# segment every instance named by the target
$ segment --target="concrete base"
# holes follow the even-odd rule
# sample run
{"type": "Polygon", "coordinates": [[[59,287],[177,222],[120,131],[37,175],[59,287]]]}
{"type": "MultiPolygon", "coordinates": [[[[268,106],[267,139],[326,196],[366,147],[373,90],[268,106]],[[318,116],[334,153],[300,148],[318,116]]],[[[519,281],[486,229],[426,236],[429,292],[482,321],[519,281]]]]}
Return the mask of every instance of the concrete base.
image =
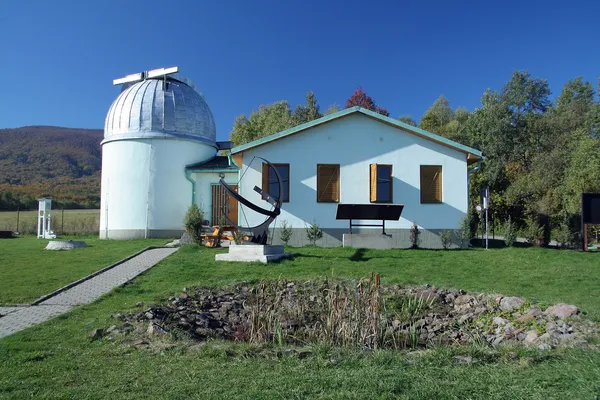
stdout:
{"type": "Polygon", "coordinates": [[[377,234],[343,234],[343,247],[359,248],[376,249],[391,249],[395,246],[391,235],[377,234]]]}
{"type": "Polygon", "coordinates": [[[226,261],[249,262],[259,262],[266,263],[277,260],[290,257],[290,254],[284,254],[284,246],[280,245],[237,245],[232,243],[229,247],[229,254],[217,254],[215,257],[216,261],[226,261]]]}

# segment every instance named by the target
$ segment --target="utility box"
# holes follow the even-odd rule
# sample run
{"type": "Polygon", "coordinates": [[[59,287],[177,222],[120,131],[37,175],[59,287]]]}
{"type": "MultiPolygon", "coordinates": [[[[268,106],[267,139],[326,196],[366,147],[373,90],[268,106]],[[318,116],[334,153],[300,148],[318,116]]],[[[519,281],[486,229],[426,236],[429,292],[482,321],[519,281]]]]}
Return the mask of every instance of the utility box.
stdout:
{"type": "Polygon", "coordinates": [[[57,237],[51,229],[51,212],[52,198],[38,198],[39,203],[38,212],[38,221],[37,238],[52,239],[57,237]]]}

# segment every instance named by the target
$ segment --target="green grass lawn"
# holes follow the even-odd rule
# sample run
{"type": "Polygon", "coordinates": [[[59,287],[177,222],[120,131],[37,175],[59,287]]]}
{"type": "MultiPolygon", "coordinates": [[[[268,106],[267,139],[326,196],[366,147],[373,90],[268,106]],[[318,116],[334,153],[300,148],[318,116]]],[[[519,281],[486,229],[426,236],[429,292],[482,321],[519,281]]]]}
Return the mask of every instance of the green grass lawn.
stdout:
{"type": "Polygon", "coordinates": [[[383,283],[432,284],[438,286],[525,296],[529,299],[550,304],[561,301],[576,304],[595,318],[599,317],[600,255],[542,249],[514,249],[455,251],[402,250],[396,251],[356,251],[349,249],[288,249],[297,254],[295,259],[271,265],[216,263],[213,257],[218,250],[187,246],[126,286],[117,289],[96,302],[38,326],[0,340],[0,398],[70,398],[101,399],[157,398],[240,399],[308,398],[328,399],[395,398],[443,399],[448,398],[516,399],[589,398],[600,395],[600,351],[576,349],[545,352],[515,348],[485,349],[472,347],[436,348],[424,352],[421,356],[390,350],[370,352],[312,346],[313,356],[303,359],[294,356],[279,358],[262,355],[258,346],[215,342],[205,346],[177,347],[155,351],[136,349],[105,340],[90,341],[88,334],[92,329],[117,323],[112,314],[136,310],[136,301],[156,302],[193,285],[222,285],[237,281],[280,277],[292,279],[363,277],[372,271],[380,272],[383,283]],[[471,354],[480,361],[471,365],[454,365],[451,358],[457,354],[471,354]],[[506,351],[515,351],[519,357],[511,362],[506,351]]]}
{"type": "Polygon", "coordinates": [[[84,240],[90,247],[68,251],[45,251],[48,240],[38,239],[33,236],[26,236],[13,239],[0,239],[0,304],[13,304],[28,303],[67,284],[124,258],[150,245],[164,245],[168,240],[103,241],[96,238],[72,238],[76,240],[84,240]]]}

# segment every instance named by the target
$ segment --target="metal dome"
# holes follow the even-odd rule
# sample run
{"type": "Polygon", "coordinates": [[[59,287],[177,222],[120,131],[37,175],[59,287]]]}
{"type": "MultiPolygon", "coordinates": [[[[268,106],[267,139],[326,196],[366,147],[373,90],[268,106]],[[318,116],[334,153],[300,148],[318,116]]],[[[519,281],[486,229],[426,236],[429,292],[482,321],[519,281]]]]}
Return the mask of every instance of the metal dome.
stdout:
{"type": "Polygon", "coordinates": [[[148,79],[135,83],[124,89],[112,104],[106,117],[103,144],[110,141],[126,139],[165,138],[176,138],[206,142],[215,146],[216,132],[214,119],[209,107],[203,96],[195,90],[193,85],[186,78],[176,79],[170,77],[166,78],[167,85],[165,91],[163,79],[148,79]]]}

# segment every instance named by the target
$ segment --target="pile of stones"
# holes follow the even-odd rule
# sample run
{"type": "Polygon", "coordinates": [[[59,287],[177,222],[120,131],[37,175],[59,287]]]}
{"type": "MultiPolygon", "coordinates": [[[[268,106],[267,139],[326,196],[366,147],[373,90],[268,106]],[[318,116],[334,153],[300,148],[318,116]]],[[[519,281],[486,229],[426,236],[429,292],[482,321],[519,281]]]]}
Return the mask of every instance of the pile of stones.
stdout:
{"type": "MultiPolygon", "coordinates": [[[[528,302],[524,298],[441,289],[429,286],[409,287],[394,285],[382,285],[377,288],[381,301],[380,319],[385,336],[406,338],[406,347],[447,344],[486,343],[493,346],[520,343],[526,346],[547,349],[558,347],[596,347],[589,341],[600,334],[600,324],[585,317],[576,306],[562,303],[544,309],[528,302]]],[[[127,315],[118,315],[122,323],[101,330],[122,333],[131,332],[136,325],[152,336],[172,335],[199,340],[214,338],[248,341],[253,327],[251,319],[256,317],[257,285],[243,283],[225,288],[184,288],[180,294],[169,298],[162,304],[145,307],[143,303],[138,303],[141,311],[127,315]]],[[[306,331],[322,328],[322,313],[328,313],[326,293],[332,282],[298,281],[279,281],[260,282],[263,289],[261,296],[268,294],[277,298],[277,327],[288,337],[308,337],[306,331]]],[[[349,296],[359,296],[363,287],[354,281],[337,282],[349,296]]],[[[269,306],[262,297],[261,313],[269,306]]],[[[96,331],[92,332],[95,337],[103,336],[96,331]]]]}

